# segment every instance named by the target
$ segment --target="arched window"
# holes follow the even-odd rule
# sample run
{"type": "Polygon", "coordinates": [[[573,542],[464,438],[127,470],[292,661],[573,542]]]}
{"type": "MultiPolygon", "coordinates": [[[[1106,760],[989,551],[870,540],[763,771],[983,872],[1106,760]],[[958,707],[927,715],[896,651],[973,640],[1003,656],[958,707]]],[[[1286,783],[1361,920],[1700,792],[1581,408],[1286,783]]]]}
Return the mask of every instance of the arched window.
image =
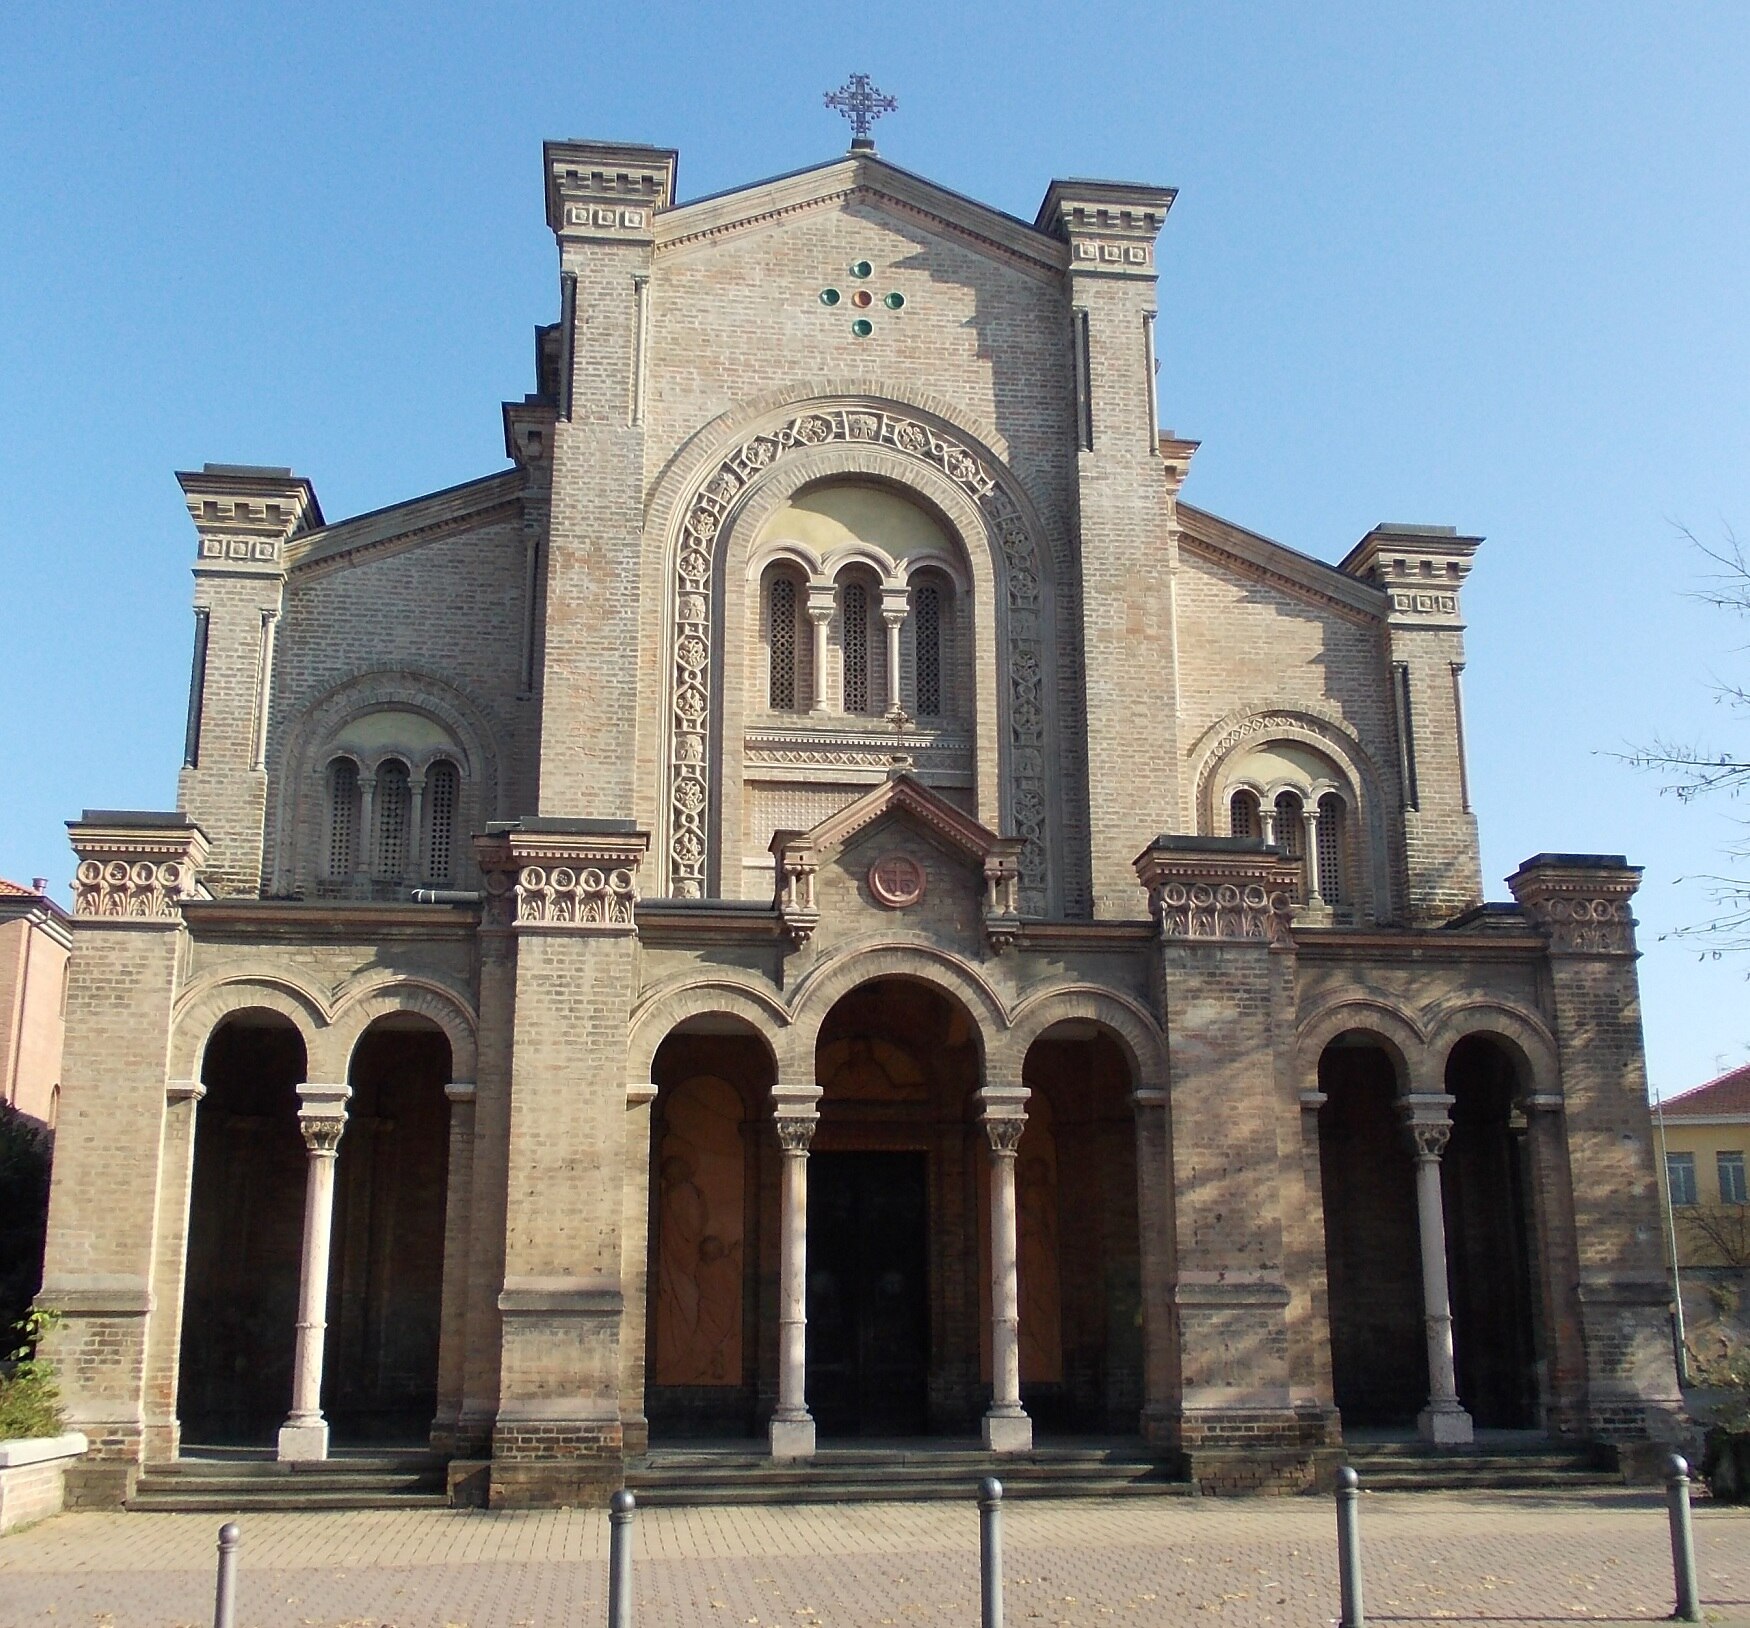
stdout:
{"type": "Polygon", "coordinates": [[[1234,792],[1230,805],[1230,834],[1235,837],[1256,838],[1260,833],[1259,802],[1256,794],[1246,789],[1234,792]]]}
{"type": "Polygon", "coordinates": [[[351,758],[340,757],[329,765],[329,835],[327,859],[327,875],[334,880],[348,880],[358,868],[358,850],[360,787],[357,766],[351,758]]]}
{"type": "Polygon", "coordinates": [[[460,777],[455,764],[440,760],[427,771],[426,788],[428,877],[435,885],[453,882],[455,867],[455,839],[460,777]]]}
{"type": "Polygon", "coordinates": [[[375,802],[376,849],[375,858],[375,874],[379,879],[394,880],[404,877],[408,868],[408,859],[411,794],[409,770],[403,762],[392,759],[383,763],[377,771],[375,802]]]}
{"type": "Polygon", "coordinates": [[[867,714],[870,710],[870,670],[869,593],[864,583],[852,581],[846,584],[841,593],[842,701],[843,711],[849,714],[867,714]]]}
{"type": "Polygon", "coordinates": [[[943,714],[942,591],[935,583],[925,583],[915,589],[913,597],[913,615],[915,623],[915,691],[917,711],[921,717],[937,717],[943,714]]]}
{"type": "Polygon", "coordinates": [[[1275,845],[1286,856],[1297,859],[1304,857],[1304,834],[1302,818],[1303,803],[1299,795],[1291,791],[1283,791],[1275,799],[1275,845]]]}
{"type": "Polygon", "coordinates": [[[797,589],[794,578],[779,573],[770,579],[767,598],[769,663],[768,704],[772,711],[795,711],[797,706],[798,641],[797,636],[797,589]]]}
{"type": "Polygon", "coordinates": [[[1335,906],[1345,903],[1342,872],[1343,868],[1345,807],[1342,799],[1336,793],[1326,793],[1318,801],[1318,827],[1316,860],[1319,891],[1326,903],[1335,906]]]}

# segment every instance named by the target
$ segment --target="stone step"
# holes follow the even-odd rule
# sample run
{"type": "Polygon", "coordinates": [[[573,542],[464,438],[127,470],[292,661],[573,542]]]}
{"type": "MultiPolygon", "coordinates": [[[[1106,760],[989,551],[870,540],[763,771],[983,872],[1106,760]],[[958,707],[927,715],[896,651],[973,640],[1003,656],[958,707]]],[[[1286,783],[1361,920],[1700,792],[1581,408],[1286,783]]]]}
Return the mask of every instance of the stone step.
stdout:
{"type": "Polygon", "coordinates": [[[293,1464],[238,1458],[189,1458],[145,1467],[127,1504],[130,1509],[191,1511],[448,1507],[444,1461],[428,1453],[352,1455],[314,1463],[293,1464]]]}
{"type": "Polygon", "coordinates": [[[263,1485],[233,1494],[211,1488],[137,1491],[124,1507],[133,1512],[236,1513],[450,1508],[450,1500],[445,1492],[394,1492],[291,1487],[276,1491],[263,1485]]]}

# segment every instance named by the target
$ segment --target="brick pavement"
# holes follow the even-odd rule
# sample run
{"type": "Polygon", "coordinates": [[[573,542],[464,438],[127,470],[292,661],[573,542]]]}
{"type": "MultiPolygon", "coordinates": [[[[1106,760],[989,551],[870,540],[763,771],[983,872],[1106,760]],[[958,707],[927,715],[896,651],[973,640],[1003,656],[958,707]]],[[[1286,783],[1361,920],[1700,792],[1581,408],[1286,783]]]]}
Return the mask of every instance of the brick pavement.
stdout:
{"type": "MultiPolygon", "coordinates": [[[[534,1628],[603,1620],[607,1523],[601,1512],[382,1512],[245,1516],[239,1628],[534,1628]]],[[[637,1618],[641,1628],[968,1628],[978,1620],[976,1510],[968,1503],[646,1511],[638,1517],[637,1618]]],[[[1312,1628],[1332,1621],[1337,1600],[1329,1500],[1157,1500],[1015,1503],[1007,1511],[1007,1615],[1012,1628],[1167,1623],[1221,1624],[1223,1628],[1312,1628]]],[[[1363,1506],[1369,1617],[1380,1622],[1650,1620],[1671,1609],[1669,1551],[1662,1502],[1651,1494],[1609,1492],[1585,1495],[1368,1495],[1363,1506]]],[[[76,1514],[0,1539],[0,1628],[168,1628],[209,1622],[216,1517],[76,1514]]],[[[1750,1511],[1700,1506],[1696,1516],[1702,1592],[1711,1620],[1750,1628],[1750,1511]]]]}

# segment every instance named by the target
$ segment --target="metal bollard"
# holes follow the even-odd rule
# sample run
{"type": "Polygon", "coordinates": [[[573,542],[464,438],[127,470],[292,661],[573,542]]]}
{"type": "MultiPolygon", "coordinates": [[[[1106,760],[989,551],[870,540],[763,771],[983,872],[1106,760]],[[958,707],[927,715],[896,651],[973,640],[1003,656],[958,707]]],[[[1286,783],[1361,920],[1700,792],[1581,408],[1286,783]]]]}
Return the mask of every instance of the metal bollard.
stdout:
{"type": "Polygon", "coordinates": [[[214,1612],[214,1628],[233,1628],[235,1617],[235,1602],[238,1559],[241,1537],[240,1529],[234,1522],[221,1525],[218,1536],[218,1554],[214,1612]]]}
{"type": "Polygon", "coordinates": [[[1676,1601],[1673,1620],[1698,1623],[1702,1620],[1697,1579],[1691,1513],[1689,1464],[1681,1455],[1673,1455],[1667,1462],[1667,1493],[1676,1601]]]}
{"type": "Polygon", "coordinates": [[[632,1628],[632,1542],[635,1499],[630,1491],[623,1488],[614,1493],[610,1501],[610,1540],[608,1602],[608,1628],[632,1628]]]}
{"type": "Polygon", "coordinates": [[[1359,1476],[1352,1466],[1345,1465],[1338,1471],[1336,1499],[1340,1588],[1340,1628],[1364,1628],[1363,1584],[1359,1521],[1359,1476]]]}
{"type": "Polygon", "coordinates": [[[998,1479],[991,1477],[981,1481],[979,1489],[981,1588],[981,1628],[1003,1628],[1002,1485],[998,1479]]]}

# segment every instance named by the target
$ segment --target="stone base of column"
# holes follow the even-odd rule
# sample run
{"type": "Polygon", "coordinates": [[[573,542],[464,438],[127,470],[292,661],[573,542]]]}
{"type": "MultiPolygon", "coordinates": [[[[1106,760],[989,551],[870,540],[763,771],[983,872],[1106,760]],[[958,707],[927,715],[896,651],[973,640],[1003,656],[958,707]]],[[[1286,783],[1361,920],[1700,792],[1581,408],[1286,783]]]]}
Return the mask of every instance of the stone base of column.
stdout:
{"type": "Polygon", "coordinates": [[[1463,1446],[1472,1444],[1474,1439],[1473,1421],[1470,1415],[1463,1408],[1439,1409],[1427,1408],[1417,1417],[1418,1432],[1422,1440],[1436,1446],[1463,1446]]]}
{"type": "Polygon", "coordinates": [[[1003,1413],[992,1411],[984,1415],[982,1432],[985,1449],[993,1454],[1017,1454],[1031,1452],[1033,1444],[1033,1432],[1031,1419],[1025,1412],[1003,1413]]]}
{"type": "Polygon", "coordinates": [[[772,1418],[769,1427],[771,1456],[776,1460],[791,1460],[812,1458],[816,1450],[816,1426],[812,1417],[806,1415],[799,1419],[772,1418]]]}
{"type": "Polygon", "coordinates": [[[502,1409],[495,1431],[487,1488],[487,1505],[494,1509],[565,1507],[604,1508],[613,1492],[624,1484],[625,1466],[621,1428],[618,1419],[507,1419],[502,1409]]]}
{"type": "Polygon", "coordinates": [[[330,1428],[326,1420],[314,1423],[286,1424],[279,1430],[277,1458],[282,1462],[321,1462],[329,1457],[330,1428]]]}

